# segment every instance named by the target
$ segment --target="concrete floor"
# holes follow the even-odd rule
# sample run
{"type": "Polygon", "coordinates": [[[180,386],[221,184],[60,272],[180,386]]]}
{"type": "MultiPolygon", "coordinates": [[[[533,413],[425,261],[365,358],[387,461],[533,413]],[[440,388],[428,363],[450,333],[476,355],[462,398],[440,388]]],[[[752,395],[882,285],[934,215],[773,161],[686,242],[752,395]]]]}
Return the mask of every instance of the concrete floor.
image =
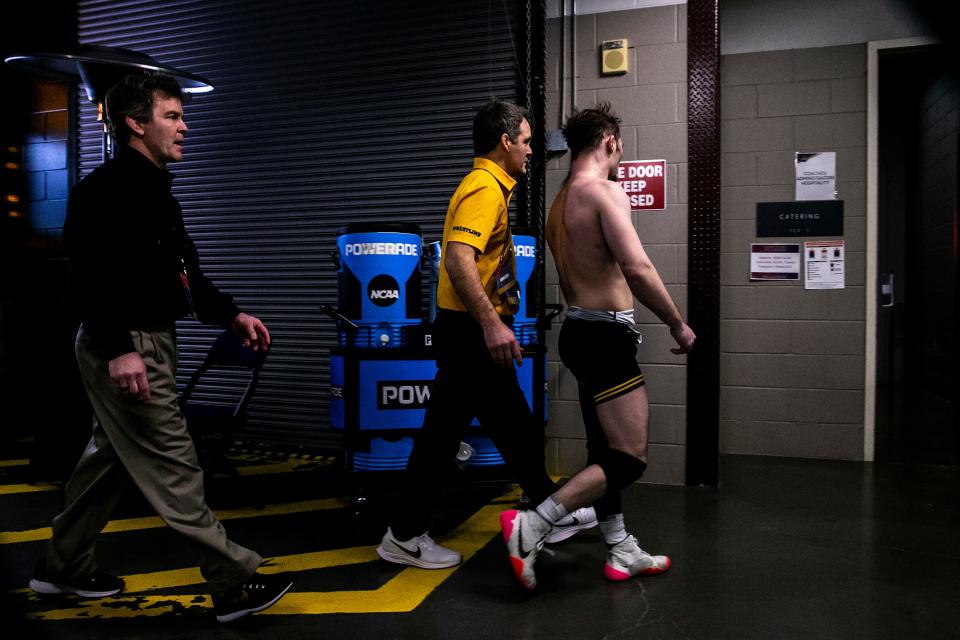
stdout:
{"type": "Polygon", "coordinates": [[[328,459],[289,460],[255,452],[238,455],[246,476],[210,480],[209,502],[221,515],[232,538],[275,559],[275,567],[300,570],[291,594],[273,609],[230,625],[216,624],[189,555],[170,531],[140,517],[150,515],[136,495],[126,498],[115,516],[119,532],[105,533],[98,551],[102,568],[126,576],[129,589],[122,597],[82,602],[71,597],[39,598],[24,591],[35,558],[44,548],[45,529],[63,501],[58,490],[27,492],[24,463],[5,449],[0,464],[0,562],[6,626],[14,638],[246,638],[294,640],[300,638],[408,639],[541,638],[585,639],[954,638],[960,637],[960,467],[887,465],[735,456],[722,457],[720,489],[635,485],[624,494],[627,523],[647,550],[672,555],[673,569],[663,576],[613,584],[603,578],[604,547],[596,529],[549,548],[538,562],[539,592],[529,596],[514,584],[497,530],[496,513],[516,500],[516,488],[502,482],[473,480],[449,496],[454,506],[438,514],[439,539],[465,553],[466,563],[452,571],[402,569],[379,560],[373,551],[381,536],[391,477],[358,512],[349,482],[328,459]]]}

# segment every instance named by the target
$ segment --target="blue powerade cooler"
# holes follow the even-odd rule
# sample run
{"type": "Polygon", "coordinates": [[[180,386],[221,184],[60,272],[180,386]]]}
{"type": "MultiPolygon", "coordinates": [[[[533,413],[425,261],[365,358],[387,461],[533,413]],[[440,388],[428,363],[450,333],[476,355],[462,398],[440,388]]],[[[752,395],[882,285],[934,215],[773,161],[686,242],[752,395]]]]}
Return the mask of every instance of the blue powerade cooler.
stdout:
{"type": "MultiPolygon", "coordinates": [[[[436,369],[430,337],[429,313],[424,313],[421,286],[421,269],[428,268],[428,285],[434,288],[436,275],[429,268],[439,271],[440,243],[431,243],[427,265],[422,262],[423,244],[418,225],[403,223],[356,223],[341,228],[337,239],[338,253],[339,314],[357,325],[356,329],[339,324],[339,346],[331,351],[331,386],[330,425],[343,433],[348,471],[385,471],[405,469],[416,431],[421,428],[436,369]]],[[[534,399],[540,396],[546,422],[546,348],[537,343],[536,277],[536,240],[529,232],[519,228],[513,232],[521,306],[514,318],[514,330],[523,351],[524,365],[517,369],[518,380],[532,410],[538,404],[534,399]]],[[[476,451],[469,465],[477,467],[493,467],[505,464],[499,453],[477,422],[462,436],[476,451]]]]}
{"type": "MultiPolygon", "coordinates": [[[[411,432],[421,428],[436,369],[434,358],[425,353],[419,357],[405,349],[386,351],[336,349],[331,356],[331,428],[342,430],[355,441],[359,435],[370,445],[351,448],[353,469],[360,471],[404,469],[412,446],[411,432]]],[[[524,364],[517,368],[518,380],[529,405],[533,406],[536,367],[540,368],[541,380],[545,372],[545,357],[542,349],[530,348],[523,350],[524,364]]],[[[474,447],[475,455],[471,462],[472,466],[492,466],[504,464],[492,440],[483,436],[475,420],[472,427],[463,436],[474,447]]],[[[546,390],[541,388],[546,402],[546,390]]]]}
{"type": "Polygon", "coordinates": [[[340,346],[381,348],[397,348],[408,344],[408,329],[421,324],[422,312],[421,283],[421,241],[419,225],[406,223],[355,223],[340,229],[337,243],[340,257],[338,277],[339,297],[339,311],[359,327],[350,333],[340,332],[340,346]]]}
{"type": "Polygon", "coordinates": [[[520,346],[533,345],[537,343],[537,325],[538,311],[536,307],[535,291],[536,283],[535,273],[536,261],[536,238],[523,228],[514,230],[513,237],[516,260],[516,271],[517,281],[520,287],[520,306],[514,317],[513,329],[520,346]]]}

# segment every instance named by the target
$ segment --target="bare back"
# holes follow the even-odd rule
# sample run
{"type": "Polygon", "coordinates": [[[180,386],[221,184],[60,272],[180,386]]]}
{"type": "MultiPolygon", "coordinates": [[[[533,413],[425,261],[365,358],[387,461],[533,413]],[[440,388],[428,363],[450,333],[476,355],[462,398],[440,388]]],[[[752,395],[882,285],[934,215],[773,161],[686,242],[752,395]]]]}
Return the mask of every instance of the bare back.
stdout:
{"type": "Polygon", "coordinates": [[[556,198],[551,208],[546,230],[546,238],[556,264],[564,296],[568,305],[597,310],[623,310],[633,308],[633,295],[612,247],[607,238],[612,226],[622,229],[624,224],[628,224],[635,239],[627,196],[616,183],[589,176],[571,176],[556,198]]]}

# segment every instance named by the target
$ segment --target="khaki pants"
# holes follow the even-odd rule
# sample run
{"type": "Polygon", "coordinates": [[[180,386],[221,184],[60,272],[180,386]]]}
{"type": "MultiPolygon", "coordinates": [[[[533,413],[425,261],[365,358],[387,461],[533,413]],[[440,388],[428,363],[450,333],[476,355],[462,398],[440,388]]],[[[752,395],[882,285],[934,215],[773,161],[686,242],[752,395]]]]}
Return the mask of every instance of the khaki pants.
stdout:
{"type": "Polygon", "coordinates": [[[95,549],[97,536],[107,523],[129,476],[165,523],[184,536],[198,556],[201,573],[215,591],[222,591],[240,584],[255,572],[262,560],[259,555],[228,540],[223,526],[205,503],[202,471],[198,464],[195,448],[179,408],[175,381],[176,339],[173,331],[131,331],[134,343],[147,368],[151,399],[145,402],[117,391],[109,378],[108,363],[91,348],[90,340],[81,327],[76,340],[76,353],[85,388],[94,410],[92,438],[65,488],[66,508],[53,522],[53,534],[48,547],[47,570],[51,580],[67,579],[88,574],[96,570],[95,549]]]}

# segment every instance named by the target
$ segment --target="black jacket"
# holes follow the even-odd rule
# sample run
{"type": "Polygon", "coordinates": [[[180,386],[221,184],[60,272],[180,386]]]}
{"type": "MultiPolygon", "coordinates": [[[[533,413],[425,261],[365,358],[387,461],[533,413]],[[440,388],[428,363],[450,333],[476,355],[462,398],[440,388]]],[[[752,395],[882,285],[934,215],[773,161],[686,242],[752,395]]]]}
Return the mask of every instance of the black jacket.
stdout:
{"type": "Polygon", "coordinates": [[[64,244],[71,261],[69,294],[86,332],[91,336],[94,345],[108,360],[135,350],[129,331],[133,329],[150,330],[173,327],[175,321],[191,312],[180,277],[181,263],[186,265],[194,305],[201,321],[226,327],[239,312],[231,297],[219,291],[200,271],[197,251],[184,228],[181,207],[171,192],[173,174],[156,166],[140,152],[125,145],[118,145],[117,157],[104,163],[74,187],[70,194],[64,228],[64,244]]]}

